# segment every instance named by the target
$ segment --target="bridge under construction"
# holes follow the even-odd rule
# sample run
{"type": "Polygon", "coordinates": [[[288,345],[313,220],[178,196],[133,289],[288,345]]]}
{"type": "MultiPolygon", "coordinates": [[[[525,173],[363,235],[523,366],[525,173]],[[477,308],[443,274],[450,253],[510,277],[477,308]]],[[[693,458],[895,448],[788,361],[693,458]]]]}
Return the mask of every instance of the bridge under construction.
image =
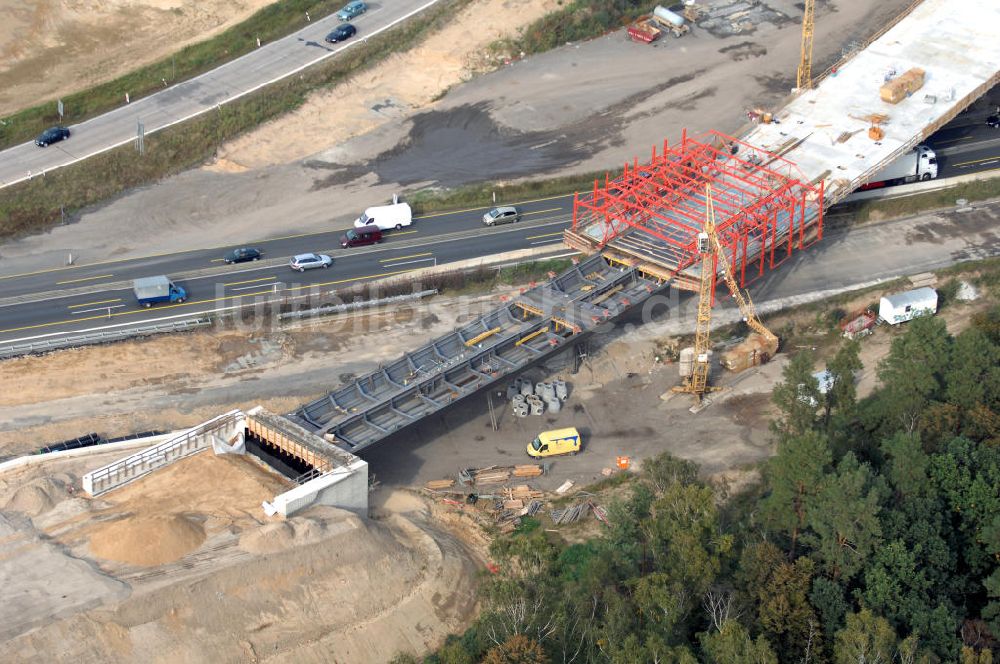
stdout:
{"type": "Polygon", "coordinates": [[[749,130],[736,137],[711,131],[689,136],[685,131],[678,142],[655,147],[648,161],[632,160],[618,177],[596,181],[590,191],[576,195],[572,226],[565,234],[565,244],[588,256],[579,264],[474,321],[296,410],[288,418],[343,448],[357,452],[427,416],[562,349],[667,285],[694,291],[700,282],[698,241],[706,216],[705,184],[711,184],[716,231],[732,273],[742,286],[823,237],[823,211],[869,181],[881,168],[904,155],[998,82],[1000,75],[1000,43],[993,32],[1000,23],[1000,4],[992,0],[926,0],[914,4],[859,52],[829,68],[811,89],[799,91],[780,109],[761,115],[749,130]]]}

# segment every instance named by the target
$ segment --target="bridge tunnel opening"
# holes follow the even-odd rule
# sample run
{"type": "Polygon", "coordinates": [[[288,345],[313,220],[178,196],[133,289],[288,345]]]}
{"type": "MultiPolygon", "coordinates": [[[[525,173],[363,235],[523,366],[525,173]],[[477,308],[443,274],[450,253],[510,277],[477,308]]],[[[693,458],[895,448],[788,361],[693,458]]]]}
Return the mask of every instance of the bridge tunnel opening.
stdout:
{"type": "Polygon", "coordinates": [[[314,466],[304,460],[274,444],[259,435],[247,430],[245,437],[245,443],[247,452],[255,456],[271,468],[277,471],[286,477],[293,480],[314,470],[314,466]]]}
{"type": "Polygon", "coordinates": [[[302,438],[285,430],[288,426],[278,427],[269,417],[266,422],[261,415],[247,417],[244,437],[246,450],[271,468],[297,483],[329,471],[333,465],[328,455],[302,438]]]}

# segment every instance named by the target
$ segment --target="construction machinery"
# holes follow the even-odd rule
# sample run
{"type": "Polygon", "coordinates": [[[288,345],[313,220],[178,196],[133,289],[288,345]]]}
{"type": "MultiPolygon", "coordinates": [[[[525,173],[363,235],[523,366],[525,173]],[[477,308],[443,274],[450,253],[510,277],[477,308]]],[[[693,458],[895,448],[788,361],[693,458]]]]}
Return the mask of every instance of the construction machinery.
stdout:
{"type": "Polygon", "coordinates": [[[673,391],[694,394],[700,402],[705,393],[721,389],[708,385],[711,360],[710,336],[711,312],[717,265],[721,267],[722,275],[743,316],[744,321],[755,335],[724,354],[720,364],[735,372],[766,362],[777,352],[779,340],[758,318],[752,301],[748,293],[740,289],[715,229],[715,218],[711,184],[706,184],[706,218],[703,231],[698,234],[698,248],[701,261],[699,296],[696,326],[695,343],[692,354],[688,348],[682,351],[681,363],[682,385],[675,387],[673,391]]]}
{"type": "Polygon", "coordinates": [[[804,0],[800,63],[797,72],[797,86],[799,90],[804,90],[812,87],[811,69],[813,45],[815,0],[804,0]]]}

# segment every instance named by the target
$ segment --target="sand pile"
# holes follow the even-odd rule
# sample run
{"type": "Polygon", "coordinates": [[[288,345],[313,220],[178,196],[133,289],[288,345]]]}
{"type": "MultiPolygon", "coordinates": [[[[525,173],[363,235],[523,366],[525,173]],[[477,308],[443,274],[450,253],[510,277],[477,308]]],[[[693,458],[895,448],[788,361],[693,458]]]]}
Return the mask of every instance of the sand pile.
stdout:
{"type": "Polygon", "coordinates": [[[58,499],[53,499],[53,494],[60,488],[56,482],[44,478],[33,481],[17,489],[7,500],[4,506],[5,510],[20,512],[33,517],[38,516],[52,509],[58,499]]]}
{"type": "Polygon", "coordinates": [[[90,551],[97,557],[140,566],[151,566],[172,562],[197,549],[205,539],[205,533],[201,526],[181,514],[173,514],[147,517],[139,516],[102,524],[95,529],[89,543],[90,551]]]}

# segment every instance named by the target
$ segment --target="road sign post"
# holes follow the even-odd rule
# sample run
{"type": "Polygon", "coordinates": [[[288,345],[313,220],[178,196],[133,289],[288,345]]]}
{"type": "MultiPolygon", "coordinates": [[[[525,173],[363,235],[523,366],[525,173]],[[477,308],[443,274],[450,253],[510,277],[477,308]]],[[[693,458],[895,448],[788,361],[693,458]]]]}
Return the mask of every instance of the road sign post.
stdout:
{"type": "Polygon", "coordinates": [[[63,102],[60,98],[58,101],[57,99],[57,111],[60,118],[60,120],[62,120],[64,116],[64,107],[63,102]]]}

